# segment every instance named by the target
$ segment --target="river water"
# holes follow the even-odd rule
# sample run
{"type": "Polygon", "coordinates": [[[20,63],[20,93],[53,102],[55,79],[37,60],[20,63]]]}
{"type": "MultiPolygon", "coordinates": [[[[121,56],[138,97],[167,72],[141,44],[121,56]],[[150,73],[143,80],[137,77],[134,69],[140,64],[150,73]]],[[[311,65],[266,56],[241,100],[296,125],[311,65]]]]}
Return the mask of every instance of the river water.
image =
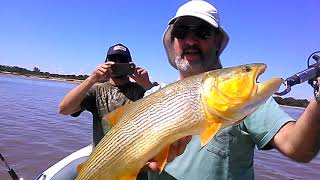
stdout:
{"type": "MultiPolygon", "coordinates": [[[[58,105],[65,94],[78,84],[77,83],[34,79],[7,75],[0,75],[0,152],[4,157],[11,167],[15,170],[18,175],[26,180],[32,180],[42,172],[67,155],[91,143],[92,139],[92,118],[90,113],[82,113],[79,117],[75,118],[68,116],[63,116],[58,113],[58,105]]],[[[255,175],[256,179],[320,179],[320,156],[316,157],[311,163],[303,164],[294,162],[285,157],[275,150],[267,151],[256,151],[254,164],[255,168],[255,175]]],[[[11,180],[3,163],[0,161],[0,180],[11,180]]],[[[288,113],[294,117],[298,117],[303,111],[299,109],[284,108],[288,113]]]]}

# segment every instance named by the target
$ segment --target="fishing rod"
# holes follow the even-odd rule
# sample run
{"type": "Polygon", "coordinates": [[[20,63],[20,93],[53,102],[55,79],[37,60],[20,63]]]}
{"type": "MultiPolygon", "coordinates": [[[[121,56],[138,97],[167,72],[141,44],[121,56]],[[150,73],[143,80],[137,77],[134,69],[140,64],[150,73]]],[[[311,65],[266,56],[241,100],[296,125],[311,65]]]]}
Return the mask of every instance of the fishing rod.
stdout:
{"type": "Polygon", "coordinates": [[[0,152],[0,158],[4,163],[8,172],[12,179],[13,180],[19,180],[19,178],[15,172],[8,164],[5,160],[3,156],[2,156],[0,152]]]}
{"type": "Polygon", "coordinates": [[[316,51],[310,55],[307,61],[307,64],[308,68],[293,75],[287,78],[284,82],[285,88],[284,90],[280,92],[276,92],[275,95],[283,96],[283,95],[287,94],[291,91],[291,87],[295,85],[300,84],[306,81],[308,81],[308,83],[314,90],[314,96],[316,101],[320,103],[320,99],[318,87],[318,83],[317,78],[320,77],[320,56],[318,55],[316,55],[320,53],[320,51],[316,51]],[[311,58],[315,60],[317,62],[311,65],[310,64],[310,60],[311,58]]]}

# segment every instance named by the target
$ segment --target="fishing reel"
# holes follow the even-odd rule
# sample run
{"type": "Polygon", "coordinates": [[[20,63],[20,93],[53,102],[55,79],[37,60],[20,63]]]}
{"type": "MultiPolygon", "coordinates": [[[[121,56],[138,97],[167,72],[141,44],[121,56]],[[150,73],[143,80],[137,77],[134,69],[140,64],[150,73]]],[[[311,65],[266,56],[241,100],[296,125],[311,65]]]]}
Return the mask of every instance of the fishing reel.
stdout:
{"type": "Polygon", "coordinates": [[[307,61],[307,64],[308,68],[293,75],[287,78],[283,83],[285,85],[285,89],[284,90],[280,92],[276,92],[275,95],[283,96],[291,91],[291,87],[295,85],[300,84],[306,81],[308,81],[308,83],[314,90],[314,96],[316,100],[316,101],[320,103],[320,98],[319,94],[317,77],[320,77],[320,56],[316,54],[320,53],[320,51],[316,51],[310,55],[307,61]],[[311,58],[315,60],[317,62],[315,63],[310,65],[310,60],[311,58]]]}

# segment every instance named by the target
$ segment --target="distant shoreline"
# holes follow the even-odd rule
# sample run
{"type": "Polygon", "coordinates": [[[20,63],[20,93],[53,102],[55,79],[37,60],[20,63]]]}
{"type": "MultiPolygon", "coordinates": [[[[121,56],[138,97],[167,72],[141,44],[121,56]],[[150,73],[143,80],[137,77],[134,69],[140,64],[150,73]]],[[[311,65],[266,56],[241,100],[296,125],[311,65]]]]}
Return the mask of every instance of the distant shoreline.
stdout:
{"type": "Polygon", "coordinates": [[[23,75],[18,73],[12,72],[0,71],[0,74],[3,75],[9,75],[21,77],[31,78],[35,79],[48,80],[56,81],[69,82],[80,83],[84,80],[69,79],[63,78],[52,77],[48,76],[47,77],[34,75],[27,74],[29,75],[23,75]]]}
{"type": "Polygon", "coordinates": [[[297,109],[302,109],[303,110],[307,108],[302,107],[293,106],[281,105],[279,104],[280,107],[290,108],[297,109]]]}

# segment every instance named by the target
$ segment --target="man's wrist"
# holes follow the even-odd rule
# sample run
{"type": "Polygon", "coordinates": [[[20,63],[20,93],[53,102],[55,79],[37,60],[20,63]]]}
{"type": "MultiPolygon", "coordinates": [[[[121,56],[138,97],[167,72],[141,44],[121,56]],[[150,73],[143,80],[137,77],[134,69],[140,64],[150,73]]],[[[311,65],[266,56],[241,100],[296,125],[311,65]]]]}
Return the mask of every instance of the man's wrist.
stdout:
{"type": "Polygon", "coordinates": [[[148,90],[155,86],[160,85],[156,82],[152,82],[148,81],[150,82],[147,86],[143,87],[145,91],[146,90],[147,91],[148,90]]]}

